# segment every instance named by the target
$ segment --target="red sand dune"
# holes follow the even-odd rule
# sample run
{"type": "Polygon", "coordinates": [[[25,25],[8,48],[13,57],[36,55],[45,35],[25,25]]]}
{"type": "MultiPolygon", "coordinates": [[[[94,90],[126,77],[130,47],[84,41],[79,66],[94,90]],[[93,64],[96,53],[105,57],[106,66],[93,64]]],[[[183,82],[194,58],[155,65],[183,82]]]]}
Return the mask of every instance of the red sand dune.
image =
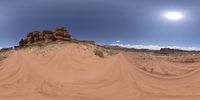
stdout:
{"type": "Polygon", "coordinates": [[[200,65],[200,62],[189,64],[171,63],[164,60],[156,60],[143,59],[138,53],[132,53],[122,52],[116,55],[101,58],[93,54],[94,45],[90,47],[78,44],[69,44],[62,44],[59,46],[52,45],[44,48],[34,47],[13,51],[8,57],[8,58],[0,62],[0,100],[200,100],[200,70],[195,67],[200,65]]]}

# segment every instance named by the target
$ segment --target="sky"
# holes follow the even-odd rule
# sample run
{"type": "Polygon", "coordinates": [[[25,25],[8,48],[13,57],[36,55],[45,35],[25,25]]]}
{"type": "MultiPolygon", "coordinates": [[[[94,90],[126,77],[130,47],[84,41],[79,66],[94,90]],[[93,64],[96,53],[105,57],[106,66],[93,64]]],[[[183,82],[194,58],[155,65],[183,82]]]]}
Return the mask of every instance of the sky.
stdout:
{"type": "Polygon", "coordinates": [[[177,47],[190,48],[195,49],[200,48],[200,12],[200,0],[0,0],[0,47],[8,47],[16,45],[21,38],[25,37],[27,33],[36,30],[41,31],[45,29],[55,30],[56,26],[63,26],[67,27],[69,31],[73,38],[84,40],[94,40],[97,44],[104,45],[116,44],[116,45],[137,47],[137,45],[147,47],[151,46],[160,47],[177,47]],[[183,14],[183,18],[177,21],[169,20],[164,15],[168,12],[180,12],[183,14]]]}

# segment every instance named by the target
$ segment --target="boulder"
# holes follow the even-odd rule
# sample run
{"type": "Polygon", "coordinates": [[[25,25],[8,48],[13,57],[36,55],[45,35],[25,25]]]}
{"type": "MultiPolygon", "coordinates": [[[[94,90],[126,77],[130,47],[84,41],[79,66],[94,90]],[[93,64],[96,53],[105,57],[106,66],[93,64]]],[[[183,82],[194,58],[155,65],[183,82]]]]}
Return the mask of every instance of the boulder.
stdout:
{"type": "Polygon", "coordinates": [[[71,38],[71,35],[70,35],[65,27],[57,27],[55,32],[54,35],[58,40],[63,40],[64,38],[64,40],[68,38],[71,38]]]}
{"type": "Polygon", "coordinates": [[[44,34],[42,35],[45,41],[45,42],[49,42],[55,40],[54,33],[53,31],[48,30],[44,30],[42,33],[44,34]]]}

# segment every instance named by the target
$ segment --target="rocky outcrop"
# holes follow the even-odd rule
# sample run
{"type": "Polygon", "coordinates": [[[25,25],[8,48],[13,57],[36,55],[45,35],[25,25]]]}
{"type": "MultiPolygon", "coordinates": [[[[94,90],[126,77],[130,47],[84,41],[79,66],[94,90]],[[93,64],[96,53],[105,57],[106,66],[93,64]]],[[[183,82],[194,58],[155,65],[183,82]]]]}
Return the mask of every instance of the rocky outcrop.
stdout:
{"type": "Polygon", "coordinates": [[[19,46],[15,46],[14,48],[16,49],[24,47],[33,45],[33,44],[40,45],[41,43],[45,44],[43,43],[47,43],[55,41],[67,41],[73,43],[85,43],[95,45],[95,42],[93,41],[82,40],[78,40],[71,38],[71,36],[65,27],[57,27],[55,31],[47,30],[43,30],[42,32],[36,31],[35,31],[28,33],[26,38],[25,39],[21,39],[19,42],[19,46]]]}
{"type": "Polygon", "coordinates": [[[55,31],[56,32],[49,30],[45,30],[41,32],[37,31],[35,31],[28,33],[27,37],[25,39],[21,39],[19,43],[19,47],[29,46],[30,45],[34,43],[41,42],[39,41],[47,42],[56,41],[58,40],[69,41],[71,40],[71,36],[65,27],[57,27],[55,31]]]}

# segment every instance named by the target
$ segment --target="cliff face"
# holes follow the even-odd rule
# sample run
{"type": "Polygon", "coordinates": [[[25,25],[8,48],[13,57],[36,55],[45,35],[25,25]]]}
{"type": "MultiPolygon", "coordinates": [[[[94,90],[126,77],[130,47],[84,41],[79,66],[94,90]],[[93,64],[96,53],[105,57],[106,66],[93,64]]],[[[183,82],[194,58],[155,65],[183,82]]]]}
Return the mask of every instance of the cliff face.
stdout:
{"type": "Polygon", "coordinates": [[[42,41],[47,42],[56,41],[58,40],[69,41],[71,40],[71,36],[65,27],[57,27],[55,31],[45,30],[41,32],[37,31],[35,31],[28,33],[27,37],[25,39],[21,39],[20,43],[19,41],[19,46],[21,47],[28,46],[34,43],[42,41]]]}

